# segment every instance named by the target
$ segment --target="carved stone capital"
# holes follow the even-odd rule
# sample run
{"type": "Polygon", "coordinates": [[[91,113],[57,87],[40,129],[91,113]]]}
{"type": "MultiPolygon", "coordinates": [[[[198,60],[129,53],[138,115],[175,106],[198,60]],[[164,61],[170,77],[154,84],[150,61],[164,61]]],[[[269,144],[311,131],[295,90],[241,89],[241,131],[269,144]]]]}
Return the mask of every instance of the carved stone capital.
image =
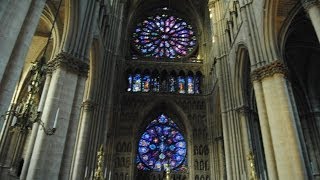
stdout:
{"type": "Polygon", "coordinates": [[[209,0],[208,4],[208,8],[211,9],[213,9],[215,6],[216,1],[212,0],[211,1],[209,0]]]}
{"type": "Polygon", "coordinates": [[[249,114],[251,110],[250,109],[248,106],[241,106],[237,108],[236,107],[236,111],[241,114],[244,115],[248,114],[248,112],[249,114]]]}
{"type": "Polygon", "coordinates": [[[89,65],[78,58],[77,58],[70,54],[65,52],[60,52],[55,58],[49,62],[48,63],[48,73],[52,73],[53,72],[57,69],[62,67],[67,69],[67,70],[75,73],[81,76],[86,76],[88,75],[89,65]]]}
{"type": "Polygon", "coordinates": [[[311,7],[315,6],[319,6],[319,1],[317,0],[302,0],[302,6],[303,6],[305,10],[309,10],[311,7]]]}
{"type": "Polygon", "coordinates": [[[265,66],[255,69],[251,74],[251,80],[254,81],[260,81],[265,78],[273,76],[275,74],[283,74],[286,78],[288,74],[288,70],[286,66],[280,61],[275,61],[265,66]]]}
{"type": "Polygon", "coordinates": [[[94,109],[96,105],[97,104],[92,101],[88,100],[84,101],[82,104],[82,108],[83,106],[84,110],[89,111],[95,110],[94,109]]]}

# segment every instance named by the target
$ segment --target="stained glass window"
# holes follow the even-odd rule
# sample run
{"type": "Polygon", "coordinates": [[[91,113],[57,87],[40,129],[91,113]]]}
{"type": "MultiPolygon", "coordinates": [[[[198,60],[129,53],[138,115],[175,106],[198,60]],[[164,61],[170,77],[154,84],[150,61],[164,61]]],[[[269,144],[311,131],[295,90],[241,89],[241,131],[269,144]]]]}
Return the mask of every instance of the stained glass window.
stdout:
{"type": "Polygon", "coordinates": [[[166,115],[162,114],[152,121],[147,127],[142,135],[138,143],[137,168],[140,170],[146,170],[163,171],[167,165],[171,170],[175,170],[177,171],[186,169],[186,161],[187,147],[186,142],[177,125],[169,118],[166,115]]]}
{"type": "Polygon", "coordinates": [[[152,78],[152,91],[155,92],[159,92],[160,86],[159,80],[159,76],[156,76],[152,78]]]}
{"type": "Polygon", "coordinates": [[[184,94],[186,92],[185,89],[185,80],[184,76],[178,76],[178,92],[182,94],[184,94]]]}
{"type": "Polygon", "coordinates": [[[194,79],[195,83],[194,81],[194,90],[195,94],[200,94],[200,76],[198,75],[196,75],[194,79]]]}
{"type": "Polygon", "coordinates": [[[193,94],[194,92],[194,87],[193,76],[188,76],[187,79],[187,88],[188,94],[193,94]]]}
{"type": "Polygon", "coordinates": [[[140,92],[141,90],[141,75],[139,74],[135,74],[133,77],[133,83],[132,81],[133,85],[131,86],[133,86],[132,91],[135,92],[140,92]]]}
{"type": "Polygon", "coordinates": [[[130,73],[128,76],[128,85],[127,90],[129,93],[132,89],[132,76],[130,73]]]}
{"type": "Polygon", "coordinates": [[[167,58],[178,58],[186,56],[192,52],[196,45],[196,38],[195,33],[191,25],[186,22],[180,18],[171,15],[163,14],[149,17],[145,20],[138,24],[133,34],[133,44],[136,50],[141,54],[146,57],[167,58]]]}
{"type": "Polygon", "coordinates": [[[151,82],[150,84],[151,78],[150,80],[150,75],[144,75],[143,79],[142,83],[143,81],[142,88],[142,92],[149,92],[150,90],[150,86],[151,82]]]}
{"type": "Polygon", "coordinates": [[[169,81],[169,92],[175,92],[176,82],[175,77],[174,76],[170,76],[169,81]]]}
{"type": "Polygon", "coordinates": [[[195,74],[197,75],[188,74],[186,77],[182,72],[181,74],[177,76],[173,74],[170,75],[166,74],[160,76],[159,73],[155,72],[150,75],[150,73],[143,73],[144,75],[139,74],[141,73],[133,74],[128,74],[127,79],[128,86],[127,87],[127,91],[130,92],[156,92],[173,93],[177,92],[183,94],[200,94],[201,92],[201,74],[195,74]]]}

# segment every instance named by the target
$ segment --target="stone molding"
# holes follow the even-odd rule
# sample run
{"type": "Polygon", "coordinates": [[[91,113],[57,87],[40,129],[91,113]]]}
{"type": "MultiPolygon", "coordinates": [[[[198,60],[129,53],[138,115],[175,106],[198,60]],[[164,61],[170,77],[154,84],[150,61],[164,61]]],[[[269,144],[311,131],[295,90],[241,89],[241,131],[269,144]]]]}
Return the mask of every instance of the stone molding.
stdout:
{"type": "Polygon", "coordinates": [[[82,103],[82,108],[83,106],[84,110],[89,111],[91,111],[95,109],[96,105],[96,103],[94,103],[94,102],[90,100],[87,100],[82,103]]]}
{"type": "Polygon", "coordinates": [[[265,66],[255,69],[251,74],[251,81],[260,81],[265,78],[273,76],[275,74],[281,74],[285,76],[286,78],[288,75],[288,70],[286,66],[280,61],[275,61],[265,66]]]}
{"type": "Polygon", "coordinates": [[[48,65],[48,73],[52,73],[53,72],[59,68],[63,67],[67,69],[68,71],[73,72],[81,76],[87,77],[88,75],[89,67],[88,63],[84,62],[78,58],[77,58],[70,54],[66,52],[61,52],[52,60],[48,62],[47,67],[48,65]]]}
{"type": "Polygon", "coordinates": [[[305,10],[309,10],[310,8],[314,6],[318,6],[319,8],[319,1],[317,0],[302,0],[302,6],[303,6],[305,10]]]}

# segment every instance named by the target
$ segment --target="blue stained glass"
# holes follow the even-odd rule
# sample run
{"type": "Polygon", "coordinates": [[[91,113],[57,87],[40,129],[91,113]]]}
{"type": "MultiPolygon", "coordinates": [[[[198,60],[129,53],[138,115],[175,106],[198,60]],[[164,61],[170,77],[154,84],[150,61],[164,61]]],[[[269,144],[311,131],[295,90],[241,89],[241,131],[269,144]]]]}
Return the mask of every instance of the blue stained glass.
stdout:
{"type": "Polygon", "coordinates": [[[169,92],[175,92],[175,90],[176,82],[175,77],[171,76],[169,79],[169,92]]]}
{"type": "Polygon", "coordinates": [[[143,78],[142,84],[143,82],[142,87],[142,92],[149,92],[150,90],[150,82],[151,80],[149,75],[145,75],[143,78]]]}
{"type": "Polygon", "coordinates": [[[184,94],[186,92],[185,87],[185,80],[183,76],[178,76],[178,92],[182,94],[184,94]]]}
{"type": "Polygon", "coordinates": [[[160,77],[155,77],[153,78],[152,79],[152,83],[151,81],[152,85],[152,91],[155,92],[159,92],[160,87],[159,78],[160,77]]]}
{"type": "Polygon", "coordinates": [[[151,143],[150,142],[145,140],[146,139],[142,139],[139,143],[139,146],[147,146],[151,143]]]}
{"type": "Polygon", "coordinates": [[[133,92],[137,92],[141,91],[141,75],[139,74],[135,74],[133,78],[133,83],[132,81],[133,85],[132,84],[133,88],[132,90],[133,92]]]}
{"type": "Polygon", "coordinates": [[[196,45],[196,37],[193,29],[191,25],[188,25],[185,21],[180,18],[174,16],[170,16],[166,14],[154,16],[149,17],[141,23],[137,24],[137,26],[133,35],[133,42],[134,46],[143,56],[148,57],[152,56],[158,58],[180,58],[192,52],[196,45]],[[192,39],[192,43],[180,43],[180,46],[177,50],[176,46],[178,41],[183,41],[187,42],[191,41],[192,39]],[[151,45],[145,43],[150,43],[154,44],[154,48],[150,49],[151,45]],[[168,48],[171,50],[166,50],[168,48]],[[182,51],[178,49],[184,50],[182,51]]]}
{"type": "Polygon", "coordinates": [[[144,153],[148,152],[148,149],[145,147],[139,147],[139,151],[140,153],[144,153]]]}
{"type": "Polygon", "coordinates": [[[195,78],[194,82],[195,80],[194,85],[194,93],[196,94],[200,94],[200,77],[199,76],[195,76],[195,78]]]}
{"type": "Polygon", "coordinates": [[[132,91],[132,75],[129,75],[128,78],[128,85],[127,90],[128,92],[132,91]]]}
{"type": "Polygon", "coordinates": [[[151,150],[153,150],[157,147],[153,144],[149,146],[151,150]]]}
{"type": "Polygon", "coordinates": [[[187,87],[188,91],[187,89],[188,93],[189,94],[193,94],[194,92],[194,87],[193,76],[188,76],[187,79],[187,87]]]}
{"type": "Polygon", "coordinates": [[[152,121],[147,127],[145,131],[142,135],[139,141],[138,153],[136,161],[137,161],[137,168],[140,170],[146,170],[163,171],[165,167],[165,164],[169,164],[169,168],[173,170],[177,171],[185,169],[186,163],[187,146],[184,138],[176,124],[173,121],[163,114],[152,121]]]}

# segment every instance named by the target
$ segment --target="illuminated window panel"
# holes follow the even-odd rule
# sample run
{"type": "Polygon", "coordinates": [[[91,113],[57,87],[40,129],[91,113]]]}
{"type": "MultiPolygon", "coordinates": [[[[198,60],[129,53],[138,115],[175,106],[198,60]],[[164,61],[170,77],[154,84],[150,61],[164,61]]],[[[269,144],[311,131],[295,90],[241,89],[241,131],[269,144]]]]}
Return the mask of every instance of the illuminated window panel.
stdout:
{"type": "Polygon", "coordinates": [[[185,77],[183,76],[178,76],[178,93],[185,94],[186,93],[185,82],[185,77]]]}
{"type": "Polygon", "coordinates": [[[142,92],[149,92],[150,91],[151,81],[150,75],[144,75],[142,83],[142,92]]]}
{"type": "Polygon", "coordinates": [[[175,171],[185,170],[186,166],[187,144],[184,137],[175,123],[169,118],[166,115],[162,114],[150,123],[142,134],[140,139],[138,143],[138,152],[136,161],[137,163],[137,168],[140,170],[165,171],[165,167],[175,171]]]}
{"type": "Polygon", "coordinates": [[[193,76],[188,76],[187,79],[187,90],[188,94],[194,94],[194,85],[193,76]]]}
{"type": "Polygon", "coordinates": [[[130,73],[128,76],[128,85],[127,90],[128,92],[132,91],[132,76],[130,73]]]}
{"type": "Polygon", "coordinates": [[[186,56],[192,52],[195,48],[197,43],[195,33],[191,25],[186,22],[180,18],[171,15],[163,14],[161,15],[151,16],[142,22],[137,25],[134,31],[133,36],[133,44],[135,48],[141,55],[145,57],[166,58],[180,58],[186,56]]]}
{"type": "Polygon", "coordinates": [[[136,74],[133,76],[132,85],[133,83],[132,87],[132,91],[135,92],[140,92],[141,90],[141,76],[140,74],[136,74]]]}

